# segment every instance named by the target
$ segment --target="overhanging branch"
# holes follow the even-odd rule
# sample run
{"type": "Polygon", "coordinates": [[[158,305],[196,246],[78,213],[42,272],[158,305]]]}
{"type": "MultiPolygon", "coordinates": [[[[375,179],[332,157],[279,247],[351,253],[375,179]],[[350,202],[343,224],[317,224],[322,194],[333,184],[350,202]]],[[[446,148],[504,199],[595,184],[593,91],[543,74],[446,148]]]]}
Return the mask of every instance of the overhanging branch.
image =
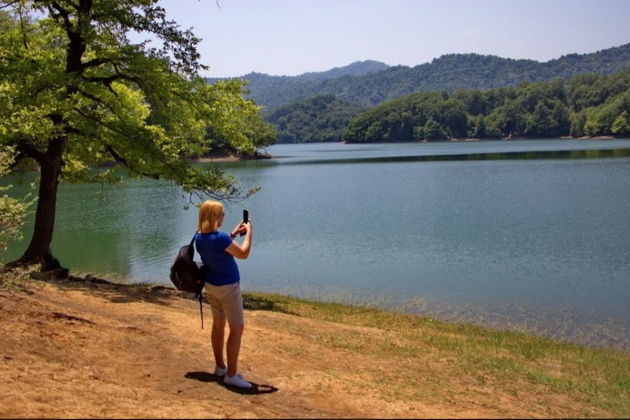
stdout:
{"type": "MultiPolygon", "coordinates": [[[[185,169],[174,164],[168,161],[162,156],[155,156],[166,170],[154,173],[148,172],[141,170],[135,166],[126,158],[111,144],[104,144],[104,148],[112,157],[117,162],[123,165],[135,173],[153,179],[164,179],[164,173],[170,173],[172,177],[166,177],[166,179],[177,180],[186,180],[190,174],[185,169]]],[[[198,188],[194,187],[189,189],[189,193],[197,196],[201,198],[202,194],[209,197],[224,200],[241,200],[251,195],[254,191],[250,191],[239,195],[240,191],[236,185],[238,182],[231,182],[223,178],[224,185],[219,189],[227,192],[221,193],[204,187],[198,188]]],[[[75,108],[75,111],[84,117],[91,120],[109,130],[119,135],[127,138],[131,140],[142,141],[147,141],[144,137],[131,135],[123,130],[108,124],[81,109],[75,108]]]]}
{"type": "Polygon", "coordinates": [[[82,71],[83,70],[87,70],[86,69],[100,66],[104,64],[112,63],[115,61],[111,58],[97,58],[90,60],[81,64],[82,71]]]}
{"type": "Polygon", "coordinates": [[[16,0],[14,1],[10,1],[3,5],[0,5],[0,9],[2,9],[10,7],[20,2],[18,1],[20,0],[16,0]]]}
{"type": "Polygon", "coordinates": [[[126,159],[121,155],[110,145],[105,144],[105,148],[111,155],[116,161],[122,164],[126,167],[138,173],[143,176],[154,179],[160,179],[160,174],[153,174],[133,169],[126,159]]]}
{"type": "Polygon", "coordinates": [[[90,99],[104,106],[109,109],[113,114],[115,111],[110,104],[109,104],[100,98],[85,91],[81,89],[78,89],[77,92],[82,95],[89,99],[90,99]]]}
{"type": "Polygon", "coordinates": [[[16,147],[17,155],[15,159],[16,163],[24,157],[29,157],[41,164],[43,163],[46,157],[45,153],[28,144],[21,143],[16,147]]]}
{"type": "Polygon", "coordinates": [[[70,13],[65,9],[57,2],[53,1],[48,7],[50,13],[53,18],[57,19],[60,17],[63,19],[64,27],[68,35],[71,39],[76,36],[76,32],[74,28],[70,19],[70,13]]]}

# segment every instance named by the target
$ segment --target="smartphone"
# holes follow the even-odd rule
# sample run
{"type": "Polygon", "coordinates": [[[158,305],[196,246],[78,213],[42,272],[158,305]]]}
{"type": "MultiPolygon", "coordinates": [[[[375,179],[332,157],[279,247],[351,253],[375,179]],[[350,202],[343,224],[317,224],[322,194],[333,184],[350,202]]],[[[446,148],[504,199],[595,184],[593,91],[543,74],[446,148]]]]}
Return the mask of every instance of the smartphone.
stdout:
{"type": "MultiPolygon", "coordinates": [[[[243,212],[243,223],[248,223],[249,221],[249,214],[247,209],[244,209],[243,212]]],[[[244,232],[243,232],[239,235],[242,236],[246,233],[244,232]]]]}

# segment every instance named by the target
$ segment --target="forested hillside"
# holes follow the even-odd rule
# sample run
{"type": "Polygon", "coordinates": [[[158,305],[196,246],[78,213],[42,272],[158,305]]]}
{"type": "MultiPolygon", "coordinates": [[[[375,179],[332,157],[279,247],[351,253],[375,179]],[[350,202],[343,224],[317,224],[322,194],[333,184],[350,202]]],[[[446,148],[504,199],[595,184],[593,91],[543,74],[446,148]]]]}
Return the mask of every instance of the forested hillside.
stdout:
{"type": "Polygon", "coordinates": [[[276,126],[278,131],[277,143],[324,142],[339,141],[350,120],[364,109],[356,105],[338,99],[333,95],[321,95],[312,98],[279,108],[267,115],[266,120],[276,126]]]}
{"type": "Polygon", "coordinates": [[[413,141],[468,137],[485,138],[536,137],[615,135],[630,135],[630,70],[626,70],[610,76],[593,74],[576,76],[572,78],[534,83],[523,83],[515,87],[498,88],[487,90],[463,90],[452,92],[426,92],[416,93],[383,103],[353,118],[343,136],[344,140],[351,142],[413,141]]]}
{"type": "Polygon", "coordinates": [[[546,62],[521,59],[517,60],[477,54],[451,54],[442,56],[430,62],[412,67],[400,66],[388,67],[384,64],[370,61],[357,63],[343,68],[321,73],[309,73],[299,76],[272,76],[254,73],[240,77],[249,81],[250,96],[257,103],[270,109],[321,94],[334,94],[340,99],[366,107],[373,106],[390,99],[418,91],[453,91],[457,89],[481,89],[510,86],[523,82],[533,82],[568,77],[586,73],[611,74],[630,67],[630,43],[588,54],[571,54],[546,62]]]}
{"type": "MultiPolygon", "coordinates": [[[[295,76],[271,76],[266,74],[253,72],[239,78],[249,81],[250,98],[254,99],[257,103],[270,109],[307,98],[319,95],[318,85],[325,80],[343,77],[361,76],[387,69],[389,65],[373,60],[355,62],[349,65],[322,72],[310,72],[295,76]]],[[[207,78],[208,83],[213,83],[221,79],[207,78]]]]}

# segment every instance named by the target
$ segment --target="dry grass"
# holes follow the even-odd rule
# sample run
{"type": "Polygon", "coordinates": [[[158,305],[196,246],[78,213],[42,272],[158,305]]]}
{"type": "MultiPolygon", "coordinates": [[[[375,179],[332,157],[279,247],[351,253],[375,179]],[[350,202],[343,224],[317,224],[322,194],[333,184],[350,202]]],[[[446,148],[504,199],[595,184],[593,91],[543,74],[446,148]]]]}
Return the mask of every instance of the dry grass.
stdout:
{"type": "Polygon", "coordinates": [[[367,355],[384,361],[371,380],[383,394],[395,399],[419,399],[442,403],[465,399],[473,401],[480,396],[497,396],[496,404],[485,402],[485,407],[496,409],[502,415],[502,397],[513,397],[523,403],[523,415],[529,414],[527,407],[530,403],[545,416],[598,417],[630,417],[630,353],[621,351],[582,347],[525,334],[466,325],[440,322],[429,318],[332,303],[321,303],[273,295],[252,293],[245,297],[252,307],[258,306],[307,318],[349,326],[347,333],[340,334],[337,330],[313,336],[316,340],[328,347],[367,355]],[[558,404],[574,405],[569,412],[557,409],[558,404]]]}
{"type": "Polygon", "coordinates": [[[312,302],[274,295],[246,293],[246,326],[240,368],[248,380],[272,386],[277,392],[241,395],[227,388],[209,374],[213,368],[207,319],[205,331],[199,328],[198,305],[171,289],[121,285],[77,279],[57,281],[35,281],[4,274],[0,282],[0,417],[175,417],[371,418],[417,418],[630,417],[630,354],[626,352],[587,348],[522,334],[440,322],[428,318],[336,304],[312,302]]]}

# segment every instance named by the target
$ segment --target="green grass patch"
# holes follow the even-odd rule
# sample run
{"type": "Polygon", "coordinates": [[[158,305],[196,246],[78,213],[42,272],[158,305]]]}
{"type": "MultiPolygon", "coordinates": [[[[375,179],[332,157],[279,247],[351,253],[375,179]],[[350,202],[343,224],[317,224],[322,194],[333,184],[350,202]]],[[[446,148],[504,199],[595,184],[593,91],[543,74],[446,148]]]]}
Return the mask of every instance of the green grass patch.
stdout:
{"type": "Polygon", "coordinates": [[[365,340],[352,336],[335,337],[331,335],[321,338],[322,343],[332,348],[363,352],[374,355],[401,369],[400,373],[390,373],[383,385],[394,383],[412,384],[406,390],[397,389],[393,396],[418,397],[420,393],[426,396],[426,390],[418,391],[424,386],[434,391],[443,386],[443,395],[448,397],[449,393],[440,378],[457,378],[479,387],[489,386],[510,394],[525,390],[535,390],[541,394],[565,396],[588,407],[576,406],[572,415],[589,416],[596,412],[606,412],[612,417],[630,418],[630,352],[610,349],[591,348],[517,332],[491,329],[472,325],[442,322],[426,317],[392,312],[361,306],[312,301],[273,294],[245,293],[243,301],[252,303],[249,308],[287,313],[319,320],[353,326],[377,328],[383,331],[382,340],[365,340]],[[422,368],[426,360],[442,360],[438,368],[422,368]]]}

